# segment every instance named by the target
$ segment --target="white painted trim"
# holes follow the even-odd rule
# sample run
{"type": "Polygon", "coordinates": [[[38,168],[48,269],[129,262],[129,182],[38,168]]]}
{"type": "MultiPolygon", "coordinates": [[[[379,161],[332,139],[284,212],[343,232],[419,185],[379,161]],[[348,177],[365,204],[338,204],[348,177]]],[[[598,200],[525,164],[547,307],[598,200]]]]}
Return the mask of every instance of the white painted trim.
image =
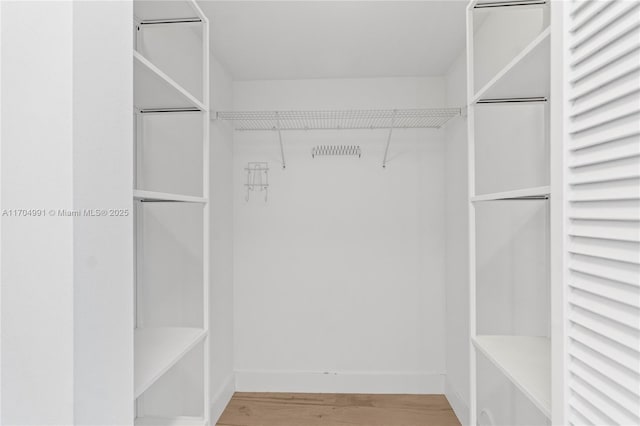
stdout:
{"type": "MultiPolygon", "coordinates": [[[[203,260],[202,264],[203,294],[203,320],[205,329],[210,330],[210,251],[211,236],[210,231],[210,206],[209,197],[211,197],[210,188],[210,72],[209,21],[197,4],[195,0],[191,0],[191,4],[203,20],[202,62],[202,99],[206,108],[203,112],[202,121],[203,155],[202,164],[203,178],[202,195],[206,201],[203,207],[203,260]]],[[[205,379],[203,385],[203,404],[205,424],[211,424],[210,419],[211,410],[206,410],[211,401],[211,389],[210,372],[211,366],[210,341],[211,337],[209,333],[205,341],[203,353],[203,374],[205,379]]]]}
{"type": "Polygon", "coordinates": [[[567,101],[566,96],[570,85],[567,80],[569,55],[569,41],[564,32],[564,27],[570,23],[570,8],[561,1],[551,1],[550,8],[551,44],[550,49],[550,98],[556,101],[550,103],[549,135],[550,155],[550,184],[551,188],[550,209],[550,251],[551,349],[551,422],[554,426],[567,424],[568,402],[568,368],[568,351],[566,311],[568,272],[565,266],[568,262],[568,254],[565,248],[569,238],[565,230],[569,223],[565,216],[567,205],[567,195],[565,183],[568,163],[565,152],[564,130],[567,118],[565,107],[567,101]]]}
{"type": "Polygon", "coordinates": [[[140,417],[135,419],[134,426],[208,426],[203,418],[183,416],[178,417],[172,417],[168,418],[160,417],[140,417]]]}
{"type": "Polygon", "coordinates": [[[413,372],[391,372],[387,373],[371,372],[319,372],[297,371],[278,371],[236,370],[236,390],[243,392],[288,392],[311,393],[357,393],[380,394],[444,394],[445,373],[413,372]]]}
{"type": "Polygon", "coordinates": [[[470,426],[469,417],[469,406],[468,404],[453,387],[448,377],[447,377],[445,381],[445,396],[447,399],[458,419],[463,426],[470,426]]]}
{"type": "Polygon", "coordinates": [[[235,374],[231,373],[216,392],[212,398],[210,405],[210,414],[211,424],[215,425],[218,421],[231,399],[236,389],[236,381],[235,374]]]}
{"type": "MultiPolygon", "coordinates": [[[[3,376],[2,371],[2,339],[0,338],[0,378],[4,377],[3,376]]],[[[2,102],[0,102],[0,145],[2,141],[2,102]]],[[[3,330],[2,325],[2,291],[0,291],[0,330],[3,330]]],[[[0,382],[0,423],[2,418],[2,392],[1,379],[0,382]]],[[[2,93],[2,66],[0,63],[0,93],[2,93]]],[[[0,176],[2,176],[2,160],[1,149],[0,152],[0,176]]],[[[2,244],[0,244],[0,269],[2,266],[2,244]]],[[[2,221],[0,221],[0,241],[2,241],[2,221]]],[[[2,22],[2,4],[0,1],[0,22],[2,22]]],[[[0,193],[0,212],[2,209],[2,197],[0,193]]],[[[0,31],[0,46],[2,46],[2,31],[0,31]]],[[[3,334],[0,331],[0,336],[3,334]]]]}
{"type": "MultiPolygon", "coordinates": [[[[475,337],[477,332],[476,321],[476,234],[475,207],[474,203],[469,201],[467,214],[468,224],[468,252],[469,306],[469,396],[469,424],[477,425],[477,397],[476,384],[477,380],[476,349],[470,340],[475,337]]],[[[474,11],[475,1],[470,1],[466,10],[466,46],[467,112],[467,197],[470,201],[476,196],[475,167],[475,110],[476,106],[474,102],[475,88],[474,55],[474,11]]]]}

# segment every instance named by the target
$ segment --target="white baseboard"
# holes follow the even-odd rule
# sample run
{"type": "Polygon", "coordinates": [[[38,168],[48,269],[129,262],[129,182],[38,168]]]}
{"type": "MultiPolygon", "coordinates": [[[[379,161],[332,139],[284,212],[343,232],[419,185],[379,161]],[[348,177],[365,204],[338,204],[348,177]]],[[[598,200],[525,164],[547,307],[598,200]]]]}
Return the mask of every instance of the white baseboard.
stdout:
{"type": "Polygon", "coordinates": [[[224,411],[235,391],[235,376],[232,372],[213,395],[210,407],[210,424],[215,425],[224,411]]]}
{"type": "Polygon", "coordinates": [[[311,393],[360,393],[383,394],[443,394],[445,375],[441,373],[403,372],[394,373],[358,372],[341,373],[281,371],[261,371],[239,370],[236,374],[236,390],[240,392],[288,392],[311,393]]]}
{"type": "Polygon", "coordinates": [[[445,383],[445,395],[456,415],[463,426],[469,426],[469,409],[468,404],[464,401],[460,395],[452,386],[448,378],[445,383]]]}

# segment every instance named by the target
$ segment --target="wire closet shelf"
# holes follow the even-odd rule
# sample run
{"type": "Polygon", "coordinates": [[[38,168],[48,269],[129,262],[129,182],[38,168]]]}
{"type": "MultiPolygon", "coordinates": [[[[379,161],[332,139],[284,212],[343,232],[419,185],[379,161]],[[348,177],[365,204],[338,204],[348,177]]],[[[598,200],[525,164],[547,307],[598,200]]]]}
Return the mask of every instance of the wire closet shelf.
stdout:
{"type": "Polygon", "coordinates": [[[432,108],[428,109],[347,110],[305,111],[269,111],[217,112],[217,120],[233,121],[235,130],[244,131],[277,130],[319,130],[342,129],[379,129],[422,128],[439,128],[453,118],[461,114],[461,108],[432,108]]]}

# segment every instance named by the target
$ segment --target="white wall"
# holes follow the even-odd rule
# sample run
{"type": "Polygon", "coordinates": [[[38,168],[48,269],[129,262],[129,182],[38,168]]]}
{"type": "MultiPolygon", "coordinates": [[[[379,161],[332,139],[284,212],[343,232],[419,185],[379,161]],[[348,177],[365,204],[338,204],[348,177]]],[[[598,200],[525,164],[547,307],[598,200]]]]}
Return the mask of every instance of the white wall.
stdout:
{"type": "MultiPolygon", "coordinates": [[[[211,124],[211,133],[210,158],[211,162],[210,183],[211,223],[210,268],[211,280],[210,299],[211,387],[212,409],[211,418],[214,423],[224,409],[235,388],[233,349],[233,224],[233,130],[230,123],[213,120],[211,124]]],[[[222,64],[212,57],[211,66],[211,111],[233,110],[233,94],[232,79],[222,64]]]]}
{"type": "Polygon", "coordinates": [[[104,217],[75,217],[73,230],[74,274],[74,423],[81,425],[124,425],[132,423],[133,329],[133,232],[131,187],[133,180],[132,140],[133,126],[131,44],[132,6],[130,2],[91,1],[73,2],[73,209],[104,209],[111,215],[104,217]],[[116,211],[127,211],[127,216],[114,215],[116,211]]]}
{"type": "MultiPolygon", "coordinates": [[[[73,353],[74,349],[73,300],[73,219],[54,217],[31,218],[2,216],[2,231],[2,424],[73,424],[73,353]]],[[[44,3],[2,2],[2,116],[2,209],[70,208],[73,204],[72,71],[72,4],[59,2],[44,3]]]]}
{"type": "MultiPolygon", "coordinates": [[[[469,390],[469,301],[468,258],[468,216],[467,123],[465,117],[450,122],[445,128],[446,194],[446,352],[447,389],[446,396],[463,424],[468,424],[469,390]]],[[[466,54],[464,50],[446,73],[446,105],[460,107],[466,105],[466,54]]]]}
{"type": "MultiPolygon", "coordinates": [[[[387,132],[370,130],[283,132],[287,169],[281,170],[277,137],[275,132],[235,132],[234,169],[234,274],[235,362],[238,390],[418,393],[442,393],[444,389],[444,246],[445,242],[444,145],[441,130],[395,130],[387,170],[381,167],[387,132]],[[249,161],[269,161],[270,185],[267,203],[258,192],[245,202],[245,167],[249,161]],[[315,144],[361,144],[363,158],[311,158],[310,151],[315,144]]],[[[444,102],[444,80],[440,78],[393,78],[385,79],[275,81],[234,82],[234,106],[236,110],[331,109],[441,106],[444,102]]]]}
{"type": "Polygon", "coordinates": [[[131,4],[126,2],[92,3],[91,8],[72,2],[2,2],[2,176],[1,209],[44,209],[44,217],[2,217],[2,414],[0,422],[6,425],[132,424],[133,381],[132,238],[130,218],[58,216],[57,209],[131,209],[131,119],[132,75],[130,50],[131,4]]]}

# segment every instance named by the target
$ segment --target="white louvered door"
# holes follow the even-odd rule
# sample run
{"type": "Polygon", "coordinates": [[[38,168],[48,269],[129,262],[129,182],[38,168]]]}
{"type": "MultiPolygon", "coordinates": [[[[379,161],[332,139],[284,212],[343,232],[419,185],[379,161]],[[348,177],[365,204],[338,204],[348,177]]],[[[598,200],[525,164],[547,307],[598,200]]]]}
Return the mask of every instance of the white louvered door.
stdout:
{"type": "Polygon", "coordinates": [[[591,0],[587,1],[573,1],[565,14],[566,46],[565,70],[568,76],[565,92],[565,161],[567,232],[566,276],[567,358],[567,421],[573,425],[640,425],[640,2],[628,0],[609,1],[591,0]]]}

